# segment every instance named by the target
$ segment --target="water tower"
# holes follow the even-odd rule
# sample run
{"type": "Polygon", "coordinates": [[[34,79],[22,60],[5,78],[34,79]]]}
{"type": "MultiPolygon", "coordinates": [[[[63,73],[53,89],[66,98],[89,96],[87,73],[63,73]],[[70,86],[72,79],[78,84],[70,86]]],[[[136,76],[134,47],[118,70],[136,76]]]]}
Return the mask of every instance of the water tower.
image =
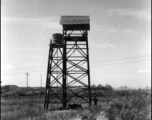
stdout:
{"type": "Polygon", "coordinates": [[[90,30],[90,20],[89,16],[61,16],[60,23],[63,27],[63,34],[53,34],[52,39],[50,43],[49,53],[48,60],[48,64],[46,82],[45,98],[44,103],[44,109],[48,109],[49,105],[56,105],[63,108],[64,109],[68,106],[66,105],[78,101],[82,104],[87,104],[91,105],[91,100],[90,79],[90,72],[89,59],[88,38],[88,30],[90,30]]]}

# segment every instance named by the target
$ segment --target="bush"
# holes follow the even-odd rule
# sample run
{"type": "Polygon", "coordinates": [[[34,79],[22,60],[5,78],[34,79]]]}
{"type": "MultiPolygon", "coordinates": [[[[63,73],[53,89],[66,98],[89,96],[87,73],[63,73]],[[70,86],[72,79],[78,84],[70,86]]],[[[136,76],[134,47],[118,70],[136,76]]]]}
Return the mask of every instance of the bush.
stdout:
{"type": "Polygon", "coordinates": [[[115,119],[124,120],[150,120],[150,111],[149,106],[152,104],[149,102],[151,98],[150,97],[150,96],[145,97],[145,96],[140,94],[140,95],[133,96],[129,97],[125,97],[118,99],[118,98],[111,101],[109,104],[110,107],[109,108],[107,111],[107,116],[109,119],[110,120],[117,120],[115,119]]]}

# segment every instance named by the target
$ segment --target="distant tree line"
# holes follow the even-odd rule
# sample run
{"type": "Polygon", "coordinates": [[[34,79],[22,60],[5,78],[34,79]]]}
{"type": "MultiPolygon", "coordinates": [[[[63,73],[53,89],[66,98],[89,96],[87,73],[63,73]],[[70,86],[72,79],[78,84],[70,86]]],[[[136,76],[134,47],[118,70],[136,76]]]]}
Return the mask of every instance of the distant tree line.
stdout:
{"type": "Polygon", "coordinates": [[[107,84],[103,86],[103,85],[100,84],[97,86],[93,84],[91,87],[92,90],[107,90],[112,91],[113,90],[112,86],[107,84]]]}

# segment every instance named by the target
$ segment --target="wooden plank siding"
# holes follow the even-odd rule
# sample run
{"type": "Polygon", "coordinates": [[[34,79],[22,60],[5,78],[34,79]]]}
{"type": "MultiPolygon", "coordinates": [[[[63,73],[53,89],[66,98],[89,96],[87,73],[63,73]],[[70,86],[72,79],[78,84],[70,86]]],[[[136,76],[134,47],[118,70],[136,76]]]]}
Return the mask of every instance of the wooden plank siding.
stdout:
{"type": "Polygon", "coordinates": [[[90,20],[89,16],[61,16],[60,23],[61,24],[62,24],[64,29],[67,30],[90,30],[90,20]]]}

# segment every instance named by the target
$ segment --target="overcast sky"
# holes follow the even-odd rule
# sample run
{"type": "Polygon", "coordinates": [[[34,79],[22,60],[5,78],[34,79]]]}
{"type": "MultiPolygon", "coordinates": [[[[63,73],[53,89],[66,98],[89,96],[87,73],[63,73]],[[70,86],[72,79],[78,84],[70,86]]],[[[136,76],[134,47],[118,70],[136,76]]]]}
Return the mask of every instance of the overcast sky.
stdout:
{"type": "Polygon", "coordinates": [[[91,77],[91,84],[100,85],[110,84],[114,87],[124,86],[123,85],[134,87],[140,87],[151,86],[151,15],[151,0],[1,0],[1,75],[2,85],[11,84],[21,86],[26,86],[26,77],[25,73],[30,73],[29,78],[29,86],[40,86],[40,74],[42,74],[43,86],[45,86],[47,65],[49,48],[49,43],[53,33],[62,33],[62,27],[59,23],[61,15],[90,15],[90,30],[88,34],[89,38],[90,67],[91,77]]]}

